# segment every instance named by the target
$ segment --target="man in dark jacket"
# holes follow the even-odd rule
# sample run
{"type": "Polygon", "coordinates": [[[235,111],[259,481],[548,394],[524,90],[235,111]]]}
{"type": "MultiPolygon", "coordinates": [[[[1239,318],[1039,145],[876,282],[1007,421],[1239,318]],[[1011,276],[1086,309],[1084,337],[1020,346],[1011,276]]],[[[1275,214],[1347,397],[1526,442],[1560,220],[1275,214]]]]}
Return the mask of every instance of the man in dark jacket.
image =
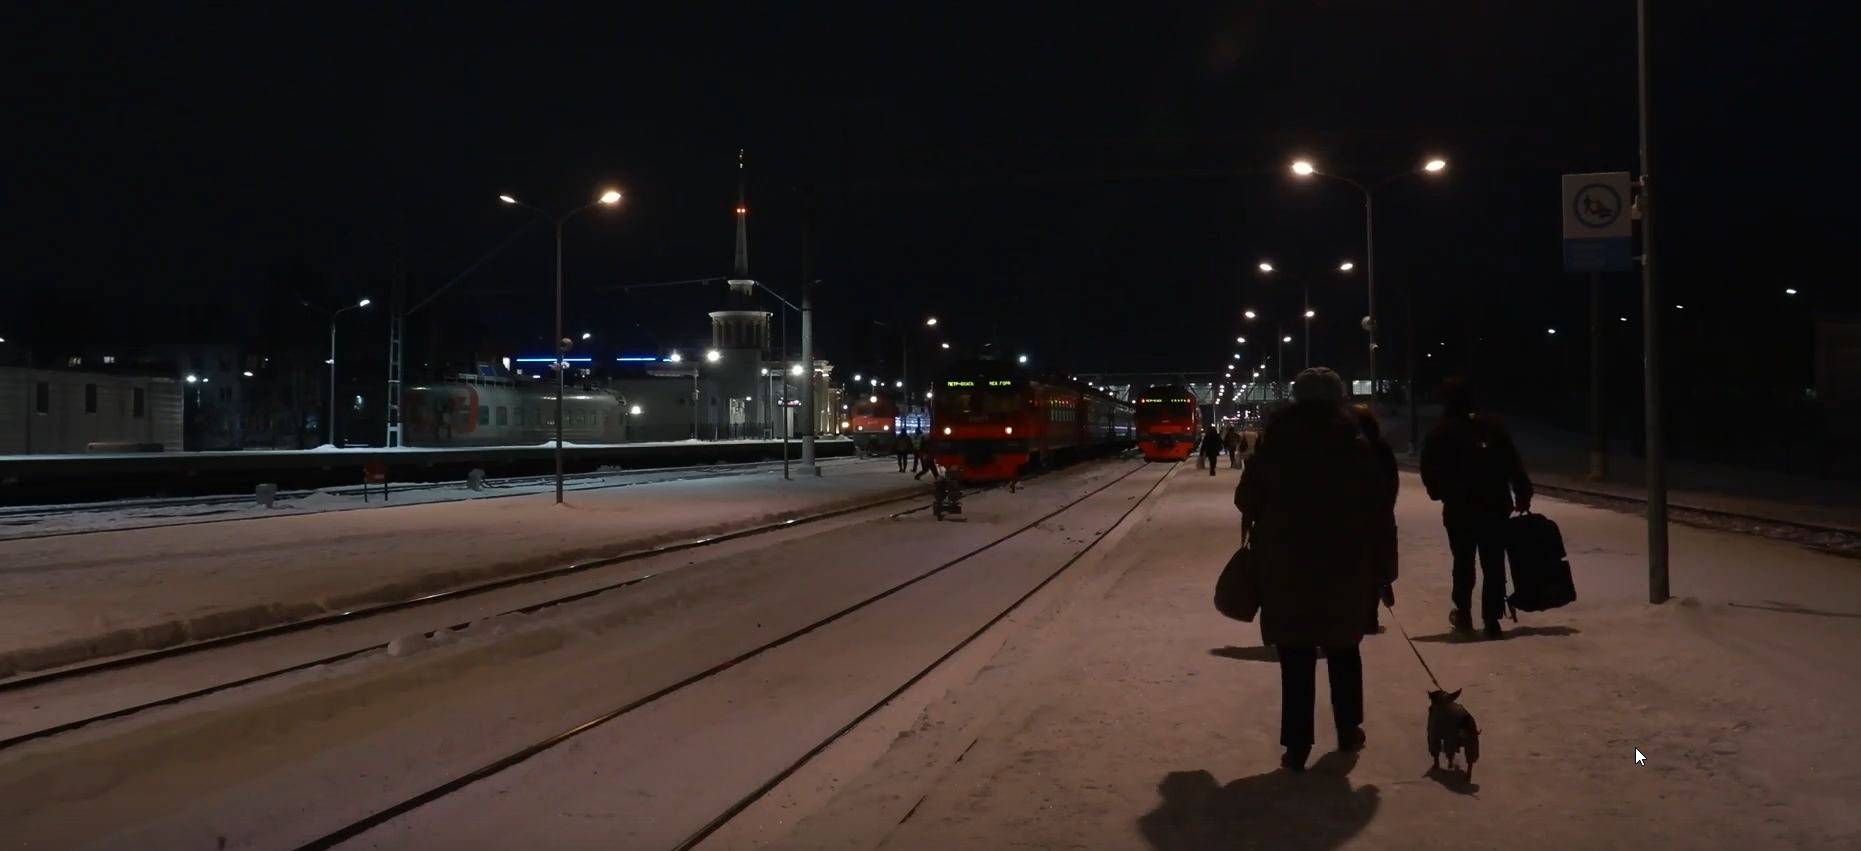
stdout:
{"type": "Polygon", "coordinates": [[[1215,475],[1218,458],[1224,450],[1224,442],[1214,426],[1210,425],[1205,429],[1200,446],[1200,454],[1207,467],[1211,477],[1215,475]]]}
{"type": "Polygon", "coordinates": [[[907,468],[914,451],[914,445],[908,431],[901,430],[897,433],[894,445],[894,450],[898,467],[898,472],[907,472],[907,468]]]}
{"type": "Polygon", "coordinates": [[[1533,492],[1521,458],[1506,429],[1499,422],[1475,411],[1471,389],[1464,381],[1452,380],[1444,388],[1444,413],[1422,444],[1421,477],[1431,499],[1443,503],[1443,519],[1452,553],[1453,605],[1449,620],[1454,629],[1465,632],[1472,630],[1471,607],[1476,553],[1479,561],[1482,589],[1481,613],[1487,638],[1500,638],[1500,619],[1505,607],[1505,521],[1512,510],[1528,511],[1533,492]]]}
{"type": "Polygon", "coordinates": [[[1302,372],[1294,383],[1294,404],[1272,414],[1244,471],[1234,498],[1259,562],[1260,630],[1264,642],[1277,648],[1282,684],[1281,745],[1287,748],[1281,764],[1289,770],[1302,770],[1314,740],[1315,665],[1319,648],[1325,650],[1333,712],[1340,750],[1357,750],[1364,744],[1360,643],[1365,633],[1365,605],[1383,581],[1370,550],[1380,492],[1372,451],[1344,406],[1344,383],[1330,370],[1312,369],[1302,372]]]}

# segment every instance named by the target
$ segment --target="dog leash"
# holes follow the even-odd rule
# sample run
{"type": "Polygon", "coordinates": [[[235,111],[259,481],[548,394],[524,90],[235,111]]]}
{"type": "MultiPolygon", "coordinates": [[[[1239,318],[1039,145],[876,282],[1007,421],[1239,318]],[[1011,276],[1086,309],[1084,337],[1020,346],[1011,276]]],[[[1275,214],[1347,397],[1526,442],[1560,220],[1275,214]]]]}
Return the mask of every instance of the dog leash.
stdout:
{"type": "Polygon", "coordinates": [[[1393,610],[1387,603],[1382,603],[1389,613],[1391,621],[1395,624],[1399,632],[1403,637],[1434,685],[1437,690],[1444,690],[1439,682],[1414,644],[1413,640],[1409,637],[1393,610]]]}

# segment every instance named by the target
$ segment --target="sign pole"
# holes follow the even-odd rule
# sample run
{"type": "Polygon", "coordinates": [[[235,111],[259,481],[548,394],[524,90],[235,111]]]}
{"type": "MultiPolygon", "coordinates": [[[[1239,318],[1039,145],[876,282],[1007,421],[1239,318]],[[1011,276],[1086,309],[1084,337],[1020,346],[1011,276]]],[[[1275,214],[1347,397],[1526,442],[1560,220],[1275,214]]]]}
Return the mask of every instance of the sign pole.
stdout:
{"type": "Polygon", "coordinates": [[[1602,480],[1607,477],[1607,446],[1604,411],[1604,349],[1600,274],[1592,271],[1589,275],[1590,413],[1589,419],[1590,449],[1589,479],[1602,480]]]}
{"type": "Polygon", "coordinates": [[[1650,148],[1647,0],[1637,0],[1639,152],[1641,180],[1639,206],[1642,229],[1641,259],[1644,301],[1644,361],[1647,486],[1647,530],[1650,604],[1660,604],[1670,598],[1668,558],[1665,451],[1662,416],[1661,297],[1653,259],[1652,197],[1653,193],[1650,148]]]}

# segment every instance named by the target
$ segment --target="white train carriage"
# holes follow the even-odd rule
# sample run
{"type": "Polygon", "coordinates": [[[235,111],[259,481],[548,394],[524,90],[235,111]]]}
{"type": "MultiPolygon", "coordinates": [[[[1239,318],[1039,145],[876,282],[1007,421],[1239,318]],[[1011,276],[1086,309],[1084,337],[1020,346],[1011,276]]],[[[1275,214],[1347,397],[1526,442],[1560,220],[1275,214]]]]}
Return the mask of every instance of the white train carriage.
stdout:
{"type": "Polygon", "coordinates": [[[181,386],[171,377],[8,367],[0,367],[0,454],[34,454],[139,451],[180,451],[183,447],[183,399],[181,386]]]}
{"type": "MultiPolygon", "coordinates": [[[[555,439],[556,387],[551,381],[528,381],[462,375],[455,380],[411,387],[403,396],[403,416],[408,446],[440,447],[459,446],[530,446],[555,439]]],[[[620,395],[607,389],[570,385],[563,396],[563,439],[579,443],[620,443],[626,439],[626,408],[620,395]]]]}

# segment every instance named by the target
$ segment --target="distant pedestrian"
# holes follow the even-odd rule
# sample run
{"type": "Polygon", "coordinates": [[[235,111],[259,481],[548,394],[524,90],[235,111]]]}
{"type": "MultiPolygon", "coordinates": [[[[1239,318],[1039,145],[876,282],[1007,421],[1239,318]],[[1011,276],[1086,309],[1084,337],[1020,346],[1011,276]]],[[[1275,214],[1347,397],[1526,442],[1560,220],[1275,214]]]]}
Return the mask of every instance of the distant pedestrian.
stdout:
{"type": "Polygon", "coordinates": [[[895,440],[894,450],[898,466],[898,472],[907,472],[908,463],[913,453],[913,443],[909,433],[902,430],[897,433],[895,440]]]}
{"type": "Polygon", "coordinates": [[[926,472],[931,473],[934,481],[939,478],[934,455],[933,440],[920,431],[918,436],[917,453],[918,462],[915,472],[914,479],[921,479],[926,472]]]}
{"type": "Polygon", "coordinates": [[[1443,520],[1452,554],[1453,604],[1449,619],[1455,631],[1472,631],[1471,606],[1476,554],[1480,565],[1482,592],[1481,612],[1487,638],[1501,637],[1500,619],[1505,607],[1505,521],[1512,510],[1527,511],[1534,493],[1520,456],[1506,428],[1500,422],[1475,410],[1472,389],[1465,381],[1452,380],[1444,386],[1444,411],[1422,445],[1421,475],[1430,499],[1443,503],[1443,520]]]}
{"type": "Polygon", "coordinates": [[[1219,458],[1224,446],[1223,440],[1213,425],[1209,425],[1204,432],[1200,446],[1200,457],[1205,464],[1211,477],[1215,476],[1219,458]]]}
{"type": "Polygon", "coordinates": [[[1224,442],[1231,469],[1238,469],[1240,465],[1239,454],[1244,441],[1239,431],[1234,426],[1229,426],[1224,436],[1224,442]]]}
{"type": "Polygon", "coordinates": [[[1394,606],[1393,583],[1399,572],[1395,507],[1400,485],[1400,478],[1394,451],[1380,433],[1380,425],[1371,406],[1365,403],[1358,403],[1352,409],[1362,433],[1371,448],[1379,476],[1378,503],[1375,515],[1375,534],[1371,541],[1377,575],[1381,581],[1369,603],[1368,633],[1373,634],[1380,630],[1377,606],[1380,600],[1394,606]]]}
{"type": "Polygon", "coordinates": [[[924,431],[920,428],[916,433],[914,439],[914,448],[912,464],[912,472],[921,475],[924,467],[925,454],[928,444],[924,431]]]}
{"type": "Polygon", "coordinates": [[[1379,497],[1378,476],[1371,450],[1345,406],[1343,381],[1329,369],[1307,369],[1294,380],[1292,404],[1272,413],[1236,489],[1235,501],[1259,559],[1259,622],[1263,641],[1277,649],[1282,687],[1280,742],[1285,749],[1282,767],[1302,771],[1314,741],[1315,668],[1320,647],[1325,653],[1339,751],[1356,751],[1365,744],[1361,654],[1359,647],[1365,628],[1365,601],[1370,600],[1378,580],[1370,549],[1379,497]]]}

